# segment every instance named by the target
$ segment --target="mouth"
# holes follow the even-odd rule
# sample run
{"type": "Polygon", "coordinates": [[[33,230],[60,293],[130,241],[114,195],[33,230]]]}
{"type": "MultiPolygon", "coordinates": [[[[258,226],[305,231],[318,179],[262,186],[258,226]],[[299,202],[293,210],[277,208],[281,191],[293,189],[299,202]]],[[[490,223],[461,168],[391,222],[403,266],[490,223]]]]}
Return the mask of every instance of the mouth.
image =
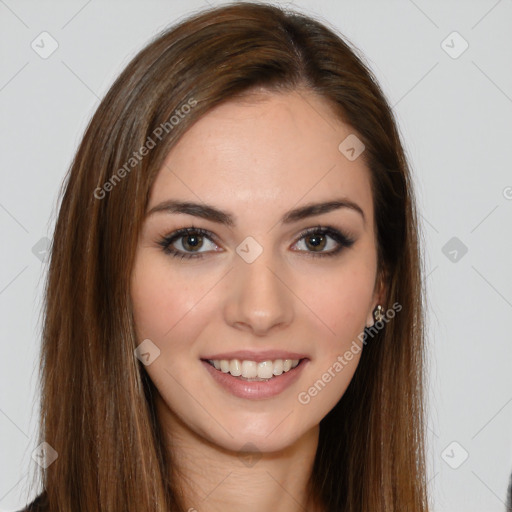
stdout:
{"type": "MultiPolygon", "coordinates": [[[[239,398],[253,400],[262,400],[276,398],[289,389],[298,381],[310,361],[306,356],[299,359],[269,359],[270,355],[256,354],[251,355],[260,361],[242,358],[238,359],[219,359],[201,358],[201,363],[219,388],[231,395],[239,398]]],[[[301,354],[294,354],[295,358],[301,354]]]]}
{"type": "Polygon", "coordinates": [[[200,359],[204,362],[207,363],[218,372],[227,374],[242,381],[251,382],[266,382],[276,379],[285,374],[296,371],[297,368],[306,362],[309,358],[303,358],[299,359],[271,359],[258,362],[250,360],[246,360],[234,359],[230,360],[224,359],[219,360],[207,359],[200,359]]]}

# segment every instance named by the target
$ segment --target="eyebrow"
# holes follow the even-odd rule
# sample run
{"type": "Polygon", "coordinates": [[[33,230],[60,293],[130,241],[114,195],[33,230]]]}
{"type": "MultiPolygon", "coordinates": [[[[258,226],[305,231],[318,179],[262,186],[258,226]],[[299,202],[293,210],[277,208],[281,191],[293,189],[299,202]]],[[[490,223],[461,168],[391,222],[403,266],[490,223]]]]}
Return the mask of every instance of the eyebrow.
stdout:
{"type": "MultiPolygon", "coordinates": [[[[211,205],[170,199],[160,203],[149,210],[147,217],[156,213],[181,214],[186,214],[203,218],[214,222],[232,227],[235,225],[235,216],[229,212],[223,211],[211,205]]],[[[281,224],[290,224],[304,219],[310,217],[327,213],[338,209],[345,208],[358,212],[362,217],[364,222],[366,221],[364,212],[358,204],[346,198],[342,198],[332,200],[327,202],[313,203],[291,210],[284,214],[280,220],[281,224]]]]}

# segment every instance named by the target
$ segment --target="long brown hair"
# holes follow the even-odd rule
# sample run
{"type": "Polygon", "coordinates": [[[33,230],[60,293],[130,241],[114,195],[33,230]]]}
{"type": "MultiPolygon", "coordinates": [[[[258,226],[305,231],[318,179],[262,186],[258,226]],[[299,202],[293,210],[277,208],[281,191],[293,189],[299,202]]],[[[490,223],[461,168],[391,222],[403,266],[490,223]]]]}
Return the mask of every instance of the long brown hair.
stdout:
{"type": "Polygon", "coordinates": [[[45,510],[116,511],[183,511],[184,506],[171,457],[165,445],[153,407],[154,387],[133,351],[141,341],[136,339],[130,296],[130,278],[138,239],[153,181],[165,158],[180,136],[197,120],[215,106],[258,88],[277,92],[307,89],[327,100],[340,120],[349,125],[366,146],[364,157],[371,172],[379,274],[386,283],[385,307],[398,302],[403,309],[367,342],[352,380],[342,399],[320,423],[320,439],[310,486],[329,512],[424,512],[428,510],[424,445],[424,380],[425,376],[423,270],[419,228],[409,168],[391,110],[374,76],[356,49],[327,26],[308,16],[269,5],[243,2],[201,11],[163,32],[135,56],[110,89],[89,123],[66,178],[53,240],[45,294],[40,382],[41,390],[40,442],[46,441],[58,454],[57,460],[37,474],[44,489],[41,498],[45,510]]]}

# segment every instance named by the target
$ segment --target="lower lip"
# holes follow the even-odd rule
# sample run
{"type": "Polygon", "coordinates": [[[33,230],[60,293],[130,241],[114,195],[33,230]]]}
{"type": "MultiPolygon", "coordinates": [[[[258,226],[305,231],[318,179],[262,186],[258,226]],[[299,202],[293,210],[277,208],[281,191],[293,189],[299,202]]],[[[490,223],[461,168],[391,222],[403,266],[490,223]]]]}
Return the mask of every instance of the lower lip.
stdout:
{"type": "Polygon", "coordinates": [[[300,362],[298,366],[278,376],[275,376],[267,381],[245,381],[216,369],[212,365],[206,361],[201,361],[215,381],[232,394],[238,397],[257,400],[270,398],[279,394],[294,383],[300,376],[304,367],[308,363],[309,359],[305,359],[300,362]]]}

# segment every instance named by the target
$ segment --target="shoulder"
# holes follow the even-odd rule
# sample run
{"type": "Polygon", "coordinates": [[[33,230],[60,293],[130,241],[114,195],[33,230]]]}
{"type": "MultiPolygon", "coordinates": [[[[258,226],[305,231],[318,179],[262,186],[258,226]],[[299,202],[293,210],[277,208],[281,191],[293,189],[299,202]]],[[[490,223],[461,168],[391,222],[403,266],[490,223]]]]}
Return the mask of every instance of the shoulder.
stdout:
{"type": "Polygon", "coordinates": [[[42,493],[39,495],[30,503],[23,509],[18,512],[46,512],[47,510],[46,497],[45,493],[42,493]]]}
{"type": "Polygon", "coordinates": [[[507,512],[512,512],[512,474],[510,477],[508,490],[507,495],[507,512]]]}

